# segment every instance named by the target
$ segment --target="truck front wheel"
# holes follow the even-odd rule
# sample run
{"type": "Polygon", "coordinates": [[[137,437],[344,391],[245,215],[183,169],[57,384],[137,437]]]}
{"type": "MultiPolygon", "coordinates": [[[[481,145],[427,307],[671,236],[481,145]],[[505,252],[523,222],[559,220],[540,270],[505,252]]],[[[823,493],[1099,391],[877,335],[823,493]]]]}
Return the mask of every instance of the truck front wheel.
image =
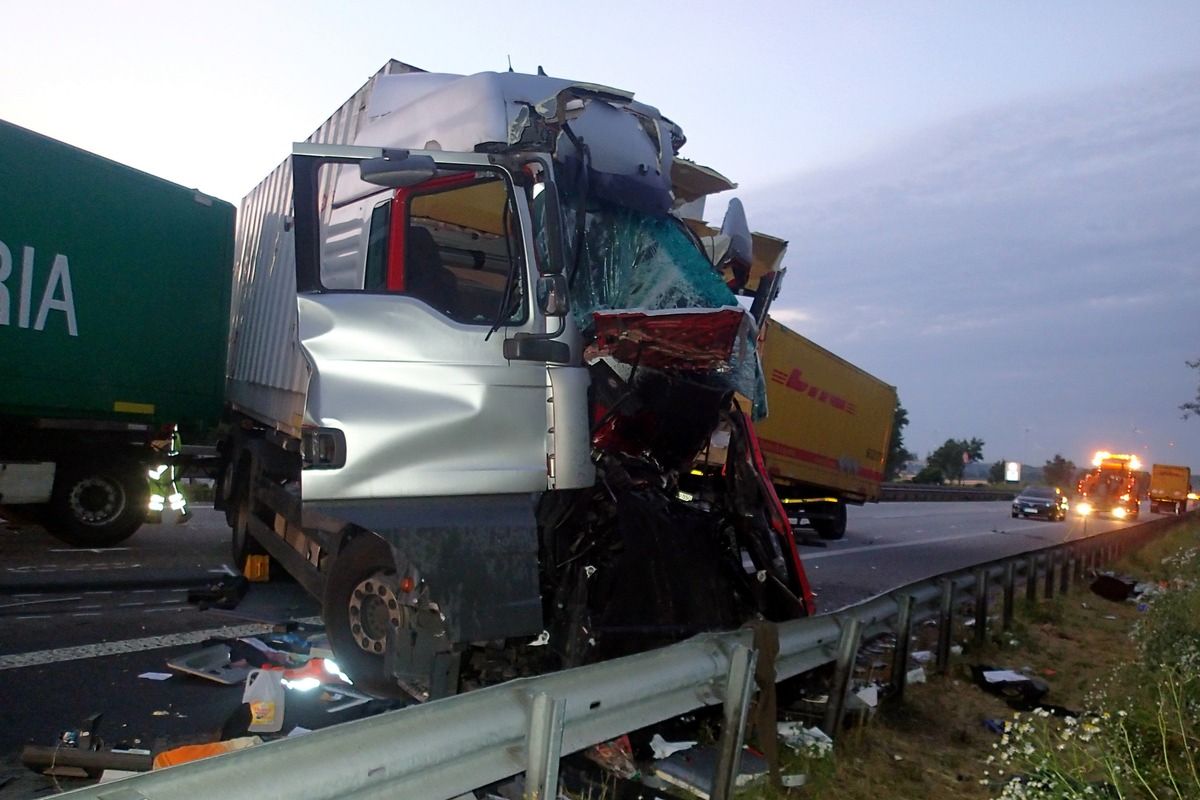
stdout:
{"type": "Polygon", "coordinates": [[[389,587],[394,573],[393,555],[386,542],[371,534],[359,534],[337,556],[326,584],[323,602],[323,613],[330,642],[338,665],[360,687],[374,694],[393,697],[399,694],[397,683],[385,674],[385,654],[389,632],[399,627],[402,614],[398,601],[389,587]]]}
{"type": "Polygon", "coordinates": [[[149,485],[144,469],[133,461],[113,461],[59,464],[49,505],[48,532],[67,543],[78,547],[106,547],[115,545],[129,538],[145,520],[149,498],[149,485]]]}

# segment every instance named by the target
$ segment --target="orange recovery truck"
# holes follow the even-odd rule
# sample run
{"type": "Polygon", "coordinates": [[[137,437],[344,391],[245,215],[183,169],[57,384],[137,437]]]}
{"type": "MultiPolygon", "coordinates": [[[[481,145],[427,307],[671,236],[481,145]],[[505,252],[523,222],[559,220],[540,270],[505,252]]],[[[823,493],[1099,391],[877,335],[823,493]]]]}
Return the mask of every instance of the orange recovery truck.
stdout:
{"type": "Polygon", "coordinates": [[[1118,519],[1136,520],[1139,514],[1138,472],[1142,464],[1132,455],[1097,452],[1093,460],[1094,469],[1082,477],[1077,487],[1080,500],[1076,505],[1076,510],[1083,515],[1104,513],[1118,519]]]}
{"type": "Polygon", "coordinates": [[[1151,513],[1167,512],[1182,513],[1187,510],[1187,504],[1191,490],[1191,482],[1190,467],[1184,466],[1153,464],[1151,470],[1151,475],[1148,495],[1151,513]]]}

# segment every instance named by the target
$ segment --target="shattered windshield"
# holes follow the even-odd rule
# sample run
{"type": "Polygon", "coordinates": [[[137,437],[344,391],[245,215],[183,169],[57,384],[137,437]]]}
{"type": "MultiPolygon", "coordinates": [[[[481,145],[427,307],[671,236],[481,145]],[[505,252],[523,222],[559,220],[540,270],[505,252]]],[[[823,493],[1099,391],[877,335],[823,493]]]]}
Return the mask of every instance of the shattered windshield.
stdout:
{"type": "Polygon", "coordinates": [[[583,247],[576,249],[576,241],[579,228],[577,210],[567,203],[564,231],[568,243],[564,251],[577,257],[577,262],[568,266],[575,321],[587,335],[593,331],[592,313],[597,310],[632,309],[718,308],[737,305],[737,301],[685,227],[672,217],[654,217],[626,208],[607,206],[586,212],[583,228],[583,247]]]}
{"type": "MultiPolygon", "coordinates": [[[[580,225],[577,203],[564,197],[564,249],[568,260],[567,269],[570,281],[572,315],[581,332],[590,337],[595,331],[594,311],[625,309],[658,310],[739,308],[736,297],[725,284],[698,243],[683,224],[673,216],[654,216],[620,206],[601,204],[587,210],[580,225]],[[582,246],[576,246],[582,233],[582,246]]],[[[726,370],[725,382],[753,401],[755,418],[766,414],[765,384],[754,344],[757,331],[750,319],[739,352],[745,354],[726,370]]]]}

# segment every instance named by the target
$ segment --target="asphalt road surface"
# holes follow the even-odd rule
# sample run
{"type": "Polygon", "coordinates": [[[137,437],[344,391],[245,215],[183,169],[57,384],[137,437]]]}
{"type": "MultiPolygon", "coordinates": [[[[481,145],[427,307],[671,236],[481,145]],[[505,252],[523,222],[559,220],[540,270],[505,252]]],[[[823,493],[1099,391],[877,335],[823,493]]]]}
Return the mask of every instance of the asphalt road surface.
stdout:
{"type": "MultiPolygon", "coordinates": [[[[197,651],[207,640],[270,631],[272,624],[318,616],[320,607],[293,582],[255,583],[235,610],[203,609],[188,602],[188,590],[204,588],[232,573],[228,562],[229,534],[222,515],[201,507],[186,525],[149,525],[118,548],[94,550],[69,548],[37,527],[0,523],[0,799],[31,798],[82,785],[78,780],[41,778],[20,764],[19,753],[25,745],[53,746],[64,731],[80,730],[88,716],[102,714],[95,729],[106,745],[155,750],[219,738],[219,732],[243,726],[241,686],[227,686],[179,673],[160,681],[140,675],[169,672],[166,661],[197,651]]],[[[321,709],[289,708],[290,722],[314,728],[328,724],[321,709]]]]}
{"type": "MultiPolygon", "coordinates": [[[[849,508],[847,532],[843,540],[825,543],[825,547],[802,547],[800,553],[820,613],[828,612],[935,575],[1119,528],[1138,524],[1101,517],[1080,517],[1072,512],[1061,522],[1011,517],[1010,502],[928,503],[884,503],[849,508]]],[[[1151,518],[1147,503],[1143,503],[1139,523],[1151,518]]]]}

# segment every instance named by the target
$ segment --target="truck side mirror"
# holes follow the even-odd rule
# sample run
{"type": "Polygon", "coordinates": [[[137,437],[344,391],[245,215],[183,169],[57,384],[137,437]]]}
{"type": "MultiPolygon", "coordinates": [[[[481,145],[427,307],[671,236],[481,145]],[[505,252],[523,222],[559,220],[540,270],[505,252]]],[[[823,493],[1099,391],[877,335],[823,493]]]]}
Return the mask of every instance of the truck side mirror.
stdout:
{"type": "Polygon", "coordinates": [[[568,284],[564,275],[560,274],[540,275],[536,284],[536,295],[538,304],[542,312],[549,317],[564,317],[569,309],[568,284]]]}
{"type": "Polygon", "coordinates": [[[406,150],[385,149],[382,156],[363,160],[359,165],[361,179],[365,182],[390,188],[402,188],[414,186],[431,178],[437,173],[437,165],[432,157],[425,155],[412,155],[406,150]]]}
{"type": "Polygon", "coordinates": [[[561,208],[556,184],[552,181],[547,181],[542,188],[540,196],[543,201],[543,223],[546,241],[547,253],[549,263],[544,265],[542,271],[546,275],[561,275],[565,270],[561,221],[561,208]]]}

